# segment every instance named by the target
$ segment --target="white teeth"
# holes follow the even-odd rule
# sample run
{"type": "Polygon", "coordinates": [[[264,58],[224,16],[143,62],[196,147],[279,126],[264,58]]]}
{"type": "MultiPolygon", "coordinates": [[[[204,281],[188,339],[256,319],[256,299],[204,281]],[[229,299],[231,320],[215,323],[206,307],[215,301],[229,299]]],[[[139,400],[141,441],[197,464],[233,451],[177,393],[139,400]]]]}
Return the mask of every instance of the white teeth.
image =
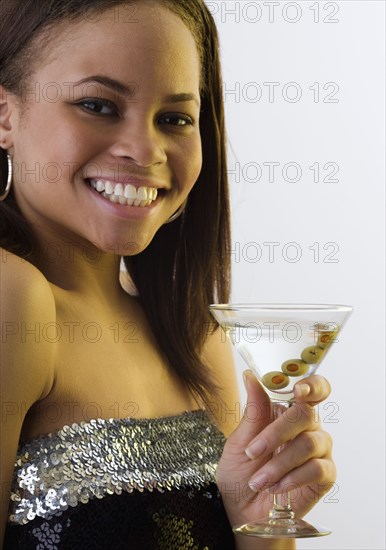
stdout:
{"type": "Polygon", "coordinates": [[[105,193],[109,195],[113,194],[114,189],[110,181],[106,181],[105,186],[105,193]]]}
{"type": "Polygon", "coordinates": [[[140,187],[137,191],[137,199],[143,201],[147,200],[148,198],[148,194],[146,188],[142,187],[140,187]]]}
{"type": "Polygon", "coordinates": [[[95,187],[98,192],[101,192],[105,190],[105,186],[102,180],[98,180],[95,185],[97,187],[95,187]]]}
{"type": "Polygon", "coordinates": [[[114,188],[113,183],[107,180],[94,180],[90,179],[89,183],[92,188],[101,193],[104,198],[108,199],[112,202],[130,206],[143,207],[149,206],[158,196],[158,190],[154,188],[139,187],[137,188],[131,184],[116,183],[114,188]]]}
{"type": "Polygon", "coordinates": [[[123,198],[123,185],[120,183],[119,183],[115,186],[114,193],[117,196],[122,196],[123,198]]]}
{"type": "Polygon", "coordinates": [[[135,186],[131,185],[132,184],[127,184],[125,187],[124,192],[124,196],[128,199],[136,199],[137,193],[135,186]]]}

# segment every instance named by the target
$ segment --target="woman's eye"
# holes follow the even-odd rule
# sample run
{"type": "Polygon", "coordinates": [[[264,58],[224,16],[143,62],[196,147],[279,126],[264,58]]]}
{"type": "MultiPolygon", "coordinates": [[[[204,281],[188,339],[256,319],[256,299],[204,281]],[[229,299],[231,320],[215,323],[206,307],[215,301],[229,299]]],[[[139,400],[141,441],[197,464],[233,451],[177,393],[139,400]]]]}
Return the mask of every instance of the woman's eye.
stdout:
{"type": "Polygon", "coordinates": [[[117,115],[117,109],[114,104],[109,101],[105,100],[95,99],[88,99],[86,100],[82,100],[76,104],[79,105],[88,111],[98,115],[117,115]]]}
{"type": "Polygon", "coordinates": [[[193,121],[189,116],[183,115],[164,115],[160,120],[161,124],[167,124],[175,126],[184,126],[193,125],[193,121]]]}

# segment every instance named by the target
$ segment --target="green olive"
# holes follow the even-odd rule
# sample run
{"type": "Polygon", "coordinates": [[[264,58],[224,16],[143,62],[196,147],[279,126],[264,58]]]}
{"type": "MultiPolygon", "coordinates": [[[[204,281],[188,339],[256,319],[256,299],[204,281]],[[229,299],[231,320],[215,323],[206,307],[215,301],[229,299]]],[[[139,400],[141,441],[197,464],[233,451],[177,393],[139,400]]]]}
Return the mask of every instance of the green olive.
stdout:
{"type": "Polygon", "coordinates": [[[323,349],[330,346],[332,344],[336,337],[338,333],[338,329],[330,331],[325,331],[319,334],[317,345],[321,348],[323,349]]]}
{"type": "Polygon", "coordinates": [[[289,379],[287,375],[282,372],[278,371],[273,371],[265,374],[262,378],[262,382],[266,388],[274,390],[281,389],[285,387],[289,384],[289,379]]]}
{"type": "Polygon", "coordinates": [[[305,362],[299,359],[293,359],[286,361],[282,364],[281,368],[283,372],[289,376],[300,376],[305,374],[309,370],[309,365],[305,362]]]}
{"type": "Polygon", "coordinates": [[[314,364],[319,363],[322,358],[323,358],[325,351],[319,347],[317,346],[311,346],[306,348],[305,348],[301,354],[301,357],[303,361],[309,364],[314,364]]]}

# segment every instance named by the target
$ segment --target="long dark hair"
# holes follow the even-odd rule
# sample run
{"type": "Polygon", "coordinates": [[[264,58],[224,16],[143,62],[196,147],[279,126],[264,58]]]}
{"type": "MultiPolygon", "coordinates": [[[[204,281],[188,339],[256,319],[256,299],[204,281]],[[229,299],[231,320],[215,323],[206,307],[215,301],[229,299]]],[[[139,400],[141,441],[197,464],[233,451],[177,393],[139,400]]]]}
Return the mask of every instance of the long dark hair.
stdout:
{"type": "MultiPolygon", "coordinates": [[[[171,369],[193,392],[205,400],[212,398],[218,387],[209,369],[202,362],[201,353],[212,322],[207,305],[216,301],[227,302],[229,297],[230,271],[229,251],[230,239],[229,206],[222,85],[218,36],[214,21],[203,0],[155,0],[180,16],[195,38],[202,65],[200,130],[202,139],[203,165],[201,173],[189,196],[184,214],[175,221],[160,228],[148,247],[139,254],[124,258],[125,264],[139,292],[139,297],[159,345],[169,362],[171,369]]],[[[94,14],[119,5],[135,5],[135,1],[109,0],[14,0],[1,6],[0,37],[0,84],[16,96],[20,95],[21,86],[30,77],[31,59],[35,59],[37,38],[48,37],[51,27],[64,20],[77,20],[86,14],[94,14]]],[[[33,258],[34,243],[33,231],[21,214],[11,191],[6,200],[0,203],[0,246],[26,259],[33,258]]],[[[6,158],[2,150],[0,170],[1,181],[6,171],[6,158]]]]}

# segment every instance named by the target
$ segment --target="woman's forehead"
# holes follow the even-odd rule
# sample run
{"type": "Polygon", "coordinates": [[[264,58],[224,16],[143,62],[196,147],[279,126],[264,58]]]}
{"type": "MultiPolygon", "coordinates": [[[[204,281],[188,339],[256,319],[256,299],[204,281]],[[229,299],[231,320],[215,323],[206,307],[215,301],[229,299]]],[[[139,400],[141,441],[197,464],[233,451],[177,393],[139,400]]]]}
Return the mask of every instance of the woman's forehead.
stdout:
{"type": "Polygon", "coordinates": [[[155,75],[162,73],[164,78],[196,78],[200,71],[200,61],[195,39],[189,29],[177,15],[158,4],[146,2],[139,2],[135,20],[126,21],[125,17],[117,15],[118,6],[105,11],[92,21],[88,18],[83,18],[71,23],[65,20],[56,31],[52,30],[46,54],[39,61],[39,68],[59,73],[64,70],[74,74],[74,79],[82,73],[97,74],[101,72],[101,68],[107,67],[112,74],[130,75],[130,73],[146,68],[155,75]]]}

